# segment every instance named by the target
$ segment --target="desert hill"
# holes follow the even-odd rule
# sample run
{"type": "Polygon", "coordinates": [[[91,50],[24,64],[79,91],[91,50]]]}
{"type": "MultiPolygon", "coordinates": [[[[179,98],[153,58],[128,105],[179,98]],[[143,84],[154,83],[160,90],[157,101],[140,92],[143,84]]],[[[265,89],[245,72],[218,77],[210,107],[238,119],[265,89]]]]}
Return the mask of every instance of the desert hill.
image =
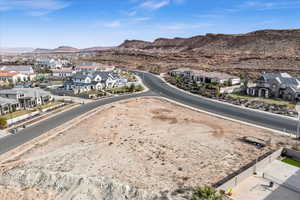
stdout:
{"type": "Polygon", "coordinates": [[[238,75],[249,73],[250,76],[254,76],[264,71],[270,71],[275,72],[284,71],[300,76],[300,29],[290,29],[288,30],[261,30],[243,34],[211,34],[201,35],[189,38],[175,38],[171,39],[165,38],[159,38],[152,42],[136,40],[127,40],[117,48],[107,51],[99,53],[93,60],[101,62],[105,62],[123,67],[127,67],[148,70],[154,68],[158,68],[162,71],[179,67],[190,67],[198,69],[225,71],[238,75]]]}

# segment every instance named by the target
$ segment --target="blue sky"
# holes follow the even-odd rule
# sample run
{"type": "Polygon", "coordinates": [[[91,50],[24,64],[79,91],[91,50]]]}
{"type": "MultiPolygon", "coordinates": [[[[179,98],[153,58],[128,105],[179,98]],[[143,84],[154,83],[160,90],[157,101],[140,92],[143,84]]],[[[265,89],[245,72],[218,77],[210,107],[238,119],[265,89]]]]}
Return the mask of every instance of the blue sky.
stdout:
{"type": "Polygon", "coordinates": [[[0,43],[1,47],[34,47],[52,48],[62,45],[68,45],[82,48],[96,46],[105,46],[118,45],[126,39],[138,39],[151,41],[160,37],[188,37],[201,34],[212,33],[243,33],[261,29],[276,29],[299,28],[300,18],[300,0],[179,0],[67,0],[0,0],[0,43]]]}

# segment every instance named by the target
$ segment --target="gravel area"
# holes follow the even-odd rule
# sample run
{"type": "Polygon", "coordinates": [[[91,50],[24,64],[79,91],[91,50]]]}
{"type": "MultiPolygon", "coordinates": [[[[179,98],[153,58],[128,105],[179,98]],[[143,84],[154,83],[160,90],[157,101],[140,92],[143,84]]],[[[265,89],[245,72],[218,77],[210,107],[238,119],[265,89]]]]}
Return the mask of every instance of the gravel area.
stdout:
{"type": "MultiPolygon", "coordinates": [[[[110,178],[129,185],[149,191],[157,191],[173,190],[183,186],[196,186],[215,183],[261,155],[284,144],[290,143],[291,139],[272,132],[226,120],[188,109],[163,100],[152,98],[139,98],[114,103],[102,107],[102,111],[46,143],[35,147],[20,159],[6,165],[1,171],[37,169],[54,173],[66,173],[78,176],[94,177],[98,176],[110,178]],[[272,139],[270,146],[260,149],[253,145],[245,143],[239,140],[242,136],[252,136],[267,140],[272,139]]],[[[0,187],[0,195],[4,189],[0,187]]]]}

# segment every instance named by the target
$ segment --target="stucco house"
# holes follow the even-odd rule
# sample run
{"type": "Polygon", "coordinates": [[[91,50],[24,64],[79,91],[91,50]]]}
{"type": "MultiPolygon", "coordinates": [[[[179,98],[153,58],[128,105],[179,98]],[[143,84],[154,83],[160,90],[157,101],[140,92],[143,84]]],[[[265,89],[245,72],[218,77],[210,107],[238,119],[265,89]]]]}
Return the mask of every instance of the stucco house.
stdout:
{"type": "Polygon", "coordinates": [[[5,70],[0,70],[0,81],[3,81],[4,82],[16,84],[18,82],[27,80],[27,76],[25,75],[20,74],[22,73],[17,72],[13,72],[5,70]]]}
{"type": "Polygon", "coordinates": [[[12,73],[15,72],[20,74],[19,77],[20,80],[21,78],[21,81],[34,80],[36,77],[36,75],[32,67],[30,66],[26,66],[28,65],[24,66],[20,65],[21,66],[2,66],[1,69],[3,71],[7,71],[12,73]]]}

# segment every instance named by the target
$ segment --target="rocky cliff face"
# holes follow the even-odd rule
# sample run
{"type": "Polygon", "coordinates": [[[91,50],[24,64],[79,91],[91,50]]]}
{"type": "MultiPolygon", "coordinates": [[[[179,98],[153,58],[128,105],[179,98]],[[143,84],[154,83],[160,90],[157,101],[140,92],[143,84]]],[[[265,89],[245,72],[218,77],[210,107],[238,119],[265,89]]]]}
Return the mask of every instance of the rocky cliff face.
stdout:
{"type": "Polygon", "coordinates": [[[264,30],[243,34],[228,35],[222,34],[209,34],[197,36],[189,38],[176,38],[172,39],[160,38],[152,42],[136,41],[138,40],[126,41],[117,48],[110,51],[100,53],[94,60],[101,62],[105,62],[116,65],[126,67],[144,69],[148,70],[154,67],[158,67],[163,71],[173,68],[186,66],[198,69],[216,70],[229,72],[238,75],[247,73],[251,76],[255,76],[260,73],[266,71],[270,71],[274,72],[285,71],[295,75],[300,72],[300,29],[295,29],[291,30],[264,30]]]}

